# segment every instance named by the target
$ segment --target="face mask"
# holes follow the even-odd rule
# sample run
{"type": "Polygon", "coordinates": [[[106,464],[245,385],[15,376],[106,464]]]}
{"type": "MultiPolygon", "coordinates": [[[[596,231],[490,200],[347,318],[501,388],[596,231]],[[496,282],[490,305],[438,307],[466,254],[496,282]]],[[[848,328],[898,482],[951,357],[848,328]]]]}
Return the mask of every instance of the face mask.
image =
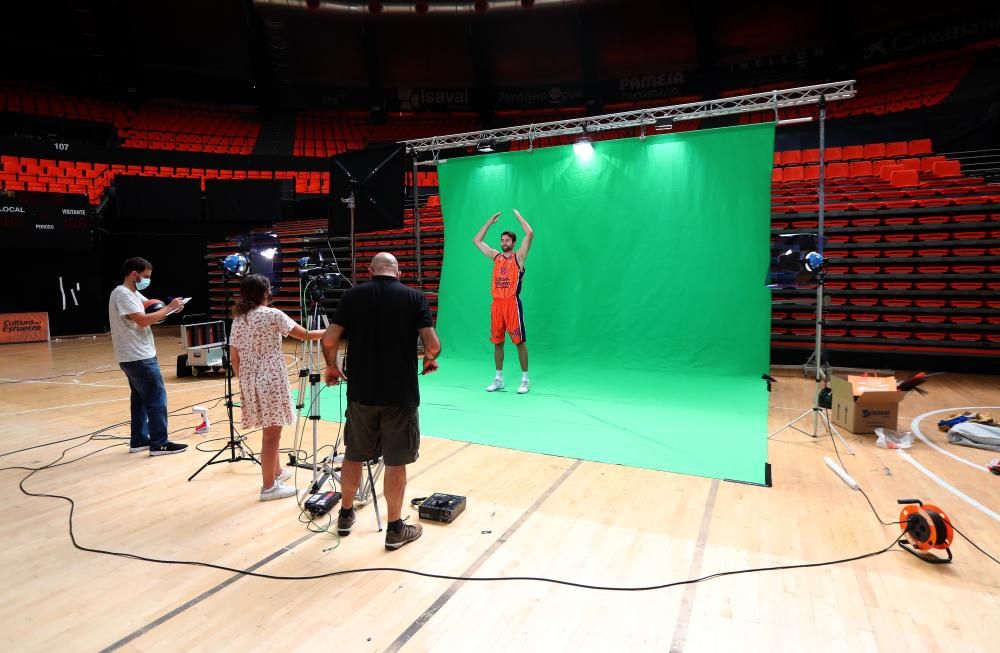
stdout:
{"type": "Polygon", "coordinates": [[[136,289],[140,291],[147,289],[151,282],[150,278],[140,277],[136,283],[136,289]]]}

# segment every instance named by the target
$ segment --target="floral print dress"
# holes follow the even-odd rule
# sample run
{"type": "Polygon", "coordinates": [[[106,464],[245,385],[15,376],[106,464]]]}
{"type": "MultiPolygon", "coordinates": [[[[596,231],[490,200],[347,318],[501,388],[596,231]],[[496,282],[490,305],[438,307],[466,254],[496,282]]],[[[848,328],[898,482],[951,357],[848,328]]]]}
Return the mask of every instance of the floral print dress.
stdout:
{"type": "Polygon", "coordinates": [[[238,348],[240,363],[239,377],[241,394],[242,427],[249,428],[292,425],[296,421],[290,393],[290,387],[282,349],[282,340],[297,324],[282,311],[262,305],[236,318],[233,323],[231,342],[232,346],[238,348]]]}

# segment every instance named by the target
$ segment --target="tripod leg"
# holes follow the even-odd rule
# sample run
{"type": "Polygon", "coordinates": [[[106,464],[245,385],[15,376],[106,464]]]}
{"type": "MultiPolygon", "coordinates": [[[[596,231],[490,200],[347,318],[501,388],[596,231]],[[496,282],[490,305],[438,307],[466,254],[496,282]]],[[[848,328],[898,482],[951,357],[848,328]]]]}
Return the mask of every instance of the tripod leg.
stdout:
{"type": "Polygon", "coordinates": [[[825,410],[820,410],[828,432],[832,436],[837,437],[847,450],[850,455],[856,455],[853,450],[840,433],[832,424],[828,414],[825,410]]]}
{"type": "Polygon", "coordinates": [[[378,532],[383,532],[379,508],[377,498],[377,492],[375,486],[375,480],[371,468],[371,462],[366,460],[366,465],[368,473],[368,489],[371,493],[378,528],[378,532]]]}
{"type": "MultiPolygon", "coordinates": [[[[794,424],[803,418],[810,414],[811,410],[807,410],[795,418],[776,430],[769,434],[768,439],[769,439],[781,431],[792,426],[794,424]]],[[[795,430],[801,430],[796,428],[795,430]]]]}
{"type": "MultiPolygon", "coordinates": [[[[207,467],[215,462],[218,457],[228,450],[228,445],[219,450],[207,461],[195,472],[187,479],[189,482],[194,478],[202,471],[207,467]]],[[[218,461],[221,462],[226,462],[224,461],[218,461]]]]}

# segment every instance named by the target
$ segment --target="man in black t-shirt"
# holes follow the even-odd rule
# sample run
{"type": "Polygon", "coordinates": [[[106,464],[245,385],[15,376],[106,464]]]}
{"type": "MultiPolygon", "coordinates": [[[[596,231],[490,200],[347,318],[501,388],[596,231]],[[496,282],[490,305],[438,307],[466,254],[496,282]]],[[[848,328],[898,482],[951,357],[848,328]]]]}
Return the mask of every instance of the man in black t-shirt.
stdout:
{"type": "Polygon", "coordinates": [[[433,326],[429,306],[423,294],[400,283],[398,262],[391,253],[376,254],[369,267],[372,280],[351,289],[342,296],[335,316],[323,337],[323,350],[326,361],[325,380],[329,386],[346,380],[348,404],[345,427],[345,457],[342,468],[342,506],[338,519],[338,535],[349,535],[355,520],[353,500],[361,479],[362,463],[382,457],[385,464],[384,492],[388,505],[388,522],[385,548],[394,550],[420,537],[422,529],[419,524],[403,525],[401,514],[406,482],[406,466],[418,458],[420,437],[418,415],[419,391],[417,372],[416,340],[419,335],[424,345],[422,375],[438,370],[437,358],[442,348],[433,326]],[[347,339],[346,373],[338,367],[337,356],[342,337],[347,339]]]}

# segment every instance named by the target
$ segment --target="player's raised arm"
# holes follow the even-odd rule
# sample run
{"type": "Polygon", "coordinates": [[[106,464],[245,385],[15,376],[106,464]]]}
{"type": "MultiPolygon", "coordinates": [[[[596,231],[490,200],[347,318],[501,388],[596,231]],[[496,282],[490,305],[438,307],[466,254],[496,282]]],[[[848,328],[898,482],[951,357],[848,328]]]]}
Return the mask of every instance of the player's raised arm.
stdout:
{"type": "Polygon", "coordinates": [[[497,212],[491,216],[477,233],[473,239],[473,241],[476,246],[483,254],[492,259],[496,257],[499,253],[498,251],[490,247],[483,242],[484,237],[491,226],[495,224],[502,212],[497,212]]]}
{"type": "Polygon", "coordinates": [[[525,233],[522,243],[518,251],[518,255],[522,262],[526,259],[533,240],[533,230],[526,220],[523,218],[518,210],[514,208],[513,212],[515,216],[520,223],[525,233]]]}

